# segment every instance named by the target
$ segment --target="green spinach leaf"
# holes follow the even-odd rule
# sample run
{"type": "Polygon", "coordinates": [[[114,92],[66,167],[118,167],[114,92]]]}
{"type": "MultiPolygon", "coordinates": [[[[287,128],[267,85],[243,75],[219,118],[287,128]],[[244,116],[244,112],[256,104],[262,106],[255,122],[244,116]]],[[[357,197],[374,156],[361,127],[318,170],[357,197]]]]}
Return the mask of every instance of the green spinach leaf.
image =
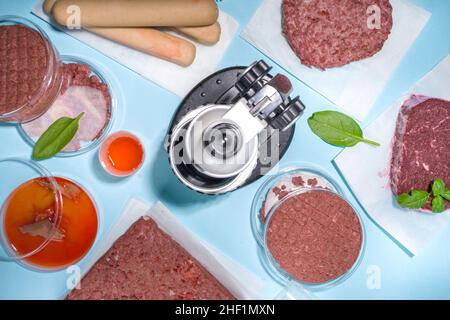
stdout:
{"type": "Polygon", "coordinates": [[[450,201],[450,189],[448,189],[443,193],[441,195],[442,197],[449,201],[450,201]]]}
{"type": "Polygon", "coordinates": [[[428,192],[420,190],[413,190],[409,193],[404,193],[397,196],[397,200],[398,204],[402,207],[417,209],[421,208],[427,201],[430,195],[428,192]]]}
{"type": "Polygon", "coordinates": [[[445,205],[443,197],[442,198],[439,194],[438,196],[434,197],[432,201],[432,212],[435,213],[440,213],[444,211],[445,209],[445,205]]]}
{"type": "Polygon", "coordinates": [[[59,152],[72,140],[76,133],[79,127],[79,121],[84,114],[85,113],[81,113],[75,118],[63,117],[58,119],[51,125],[48,128],[41,136],[36,143],[34,147],[33,154],[33,158],[40,160],[41,159],[49,158],[53,156],[59,152]]]}
{"type": "Polygon", "coordinates": [[[308,120],[308,124],[314,134],[320,137],[324,141],[332,145],[343,147],[350,147],[355,145],[360,142],[364,142],[375,146],[379,146],[379,143],[370,140],[364,139],[362,130],[356,121],[350,117],[340,112],[327,110],[314,113],[308,120]]]}
{"type": "Polygon", "coordinates": [[[439,179],[435,179],[432,185],[432,190],[433,194],[435,197],[440,195],[444,193],[445,191],[445,184],[443,180],[438,178],[439,179]]]}

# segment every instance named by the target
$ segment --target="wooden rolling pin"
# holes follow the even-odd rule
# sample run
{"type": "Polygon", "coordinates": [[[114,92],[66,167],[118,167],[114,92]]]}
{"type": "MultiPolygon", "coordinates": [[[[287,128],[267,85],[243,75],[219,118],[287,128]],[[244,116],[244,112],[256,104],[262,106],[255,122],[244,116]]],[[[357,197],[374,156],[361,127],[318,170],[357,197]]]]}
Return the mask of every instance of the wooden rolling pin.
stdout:
{"type": "Polygon", "coordinates": [[[220,40],[221,29],[220,24],[217,22],[209,26],[199,27],[179,27],[175,28],[175,31],[179,32],[187,36],[200,43],[207,45],[212,45],[216,43],[220,40]]]}
{"type": "Polygon", "coordinates": [[[45,0],[43,4],[43,10],[47,15],[51,16],[52,9],[54,5],[57,0],[45,0]]]}
{"type": "Polygon", "coordinates": [[[148,26],[179,27],[206,26],[214,24],[217,20],[218,16],[218,9],[214,0],[58,0],[53,6],[52,13],[55,20],[61,25],[66,26],[72,19],[74,12],[71,6],[78,6],[80,14],[80,22],[82,27],[150,27],[148,26]]]}
{"type": "Polygon", "coordinates": [[[157,57],[177,64],[185,67],[190,65],[194,61],[196,54],[196,48],[194,44],[188,41],[158,30],[151,28],[86,28],[87,30],[118,43],[157,57]]]}
{"type": "MultiPolygon", "coordinates": [[[[189,66],[194,61],[196,54],[196,47],[190,42],[172,35],[157,30],[152,28],[85,28],[86,30],[121,44],[140,51],[177,64],[181,66],[189,66]]],[[[46,0],[43,5],[43,9],[47,14],[51,15],[53,6],[57,0],[46,0]]]]}
{"type": "MultiPolygon", "coordinates": [[[[190,27],[178,27],[174,28],[174,30],[193,39],[194,40],[202,44],[208,45],[212,45],[216,43],[220,40],[221,30],[220,23],[216,22],[210,26],[190,27]]],[[[53,17],[52,10],[53,6],[57,0],[46,0],[43,5],[43,9],[46,14],[53,17]]]]}

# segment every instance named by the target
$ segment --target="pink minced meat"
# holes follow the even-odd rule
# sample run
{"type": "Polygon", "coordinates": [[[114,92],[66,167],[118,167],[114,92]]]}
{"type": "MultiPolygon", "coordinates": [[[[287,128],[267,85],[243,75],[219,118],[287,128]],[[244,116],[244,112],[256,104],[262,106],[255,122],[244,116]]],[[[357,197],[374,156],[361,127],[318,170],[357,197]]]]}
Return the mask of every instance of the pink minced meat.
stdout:
{"type": "MultiPolygon", "coordinates": [[[[412,95],[402,106],[398,116],[392,151],[390,170],[390,183],[392,191],[395,195],[409,192],[414,189],[429,190],[433,181],[438,178],[442,179],[446,185],[450,187],[450,101],[428,97],[421,95],[412,95]]],[[[427,202],[423,209],[431,210],[431,205],[427,202]]],[[[447,210],[450,206],[446,201],[447,210]]]]}
{"type": "Polygon", "coordinates": [[[18,107],[25,104],[39,89],[47,72],[48,64],[48,57],[44,40],[36,31],[28,27],[18,25],[0,26],[0,68],[0,114],[12,112],[18,107]]]}
{"type": "Polygon", "coordinates": [[[323,190],[305,191],[284,201],[275,212],[269,222],[267,238],[267,245],[270,253],[279,266],[294,278],[300,281],[308,283],[323,283],[338,278],[350,270],[357,260],[362,246],[362,228],[358,218],[352,207],[344,200],[334,193],[323,190]]]}
{"type": "Polygon", "coordinates": [[[66,298],[70,300],[105,299],[180,300],[210,300],[235,299],[229,292],[186,251],[182,247],[159,228],[154,220],[142,218],[135,223],[130,228],[124,235],[117,240],[113,246],[93,267],[81,282],[81,289],[74,289],[66,298]]]}
{"type": "Polygon", "coordinates": [[[283,19],[282,24],[283,32],[289,44],[304,65],[310,67],[314,66],[323,69],[341,66],[349,63],[370,57],[381,50],[390,33],[392,26],[392,8],[388,0],[283,0],[282,7],[282,13],[283,19]],[[367,14],[369,6],[377,5],[380,10],[380,28],[369,28],[367,20],[371,17],[370,10],[367,14]]]}
{"type": "Polygon", "coordinates": [[[29,27],[20,25],[1,25],[0,31],[0,113],[3,117],[2,121],[11,121],[20,122],[29,121],[43,114],[54,99],[59,88],[58,84],[61,78],[61,73],[53,67],[58,62],[49,42],[44,38],[35,30],[29,27]],[[43,81],[46,76],[50,77],[45,85],[47,86],[44,91],[43,81]]]}
{"type": "Polygon", "coordinates": [[[31,122],[24,124],[23,128],[28,135],[35,139],[39,138],[46,129],[56,120],[64,116],[74,118],[82,112],[85,113],[79,123],[79,129],[73,139],[63,150],[66,151],[78,151],[82,146],[82,142],[89,142],[98,138],[109,121],[111,98],[106,84],[102,83],[98,77],[91,74],[91,70],[87,65],[71,63],[63,65],[63,81],[60,94],[50,108],[42,116],[31,122]]]}
{"type": "Polygon", "coordinates": [[[280,201],[290,194],[298,191],[302,189],[317,188],[321,188],[330,190],[335,189],[329,182],[322,178],[310,174],[305,172],[306,173],[298,173],[285,177],[281,179],[268,191],[264,200],[259,214],[259,219],[263,224],[266,220],[268,215],[273,207],[280,201]]]}

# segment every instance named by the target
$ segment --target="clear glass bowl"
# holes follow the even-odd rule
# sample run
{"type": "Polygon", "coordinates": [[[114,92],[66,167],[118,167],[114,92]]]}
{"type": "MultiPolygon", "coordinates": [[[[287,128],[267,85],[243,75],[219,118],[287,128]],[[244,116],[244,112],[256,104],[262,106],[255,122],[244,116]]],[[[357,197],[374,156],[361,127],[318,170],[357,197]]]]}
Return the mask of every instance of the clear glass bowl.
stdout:
{"type": "Polygon", "coordinates": [[[38,88],[32,92],[28,92],[27,100],[24,103],[20,102],[10,102],[10,105],[6,105],[6,109],[4,113],[0,113],[0,122],[17,123],[22,123],[31,121],[45,113],[55,100],[60,90],[62,82],[62,75],[59,56],[57,51],[53,46],[47,34],[37,25],[31,21],[18,16],[6,15],[0,17],[0,27],[7,26],[21,26],[30,28],[38,34],[43,41],[45,47],[47,68],[46,72],[43,76],[42,82],[38,88]]]}
{"type": "Polygon", "coordinates": [[[344,281],[350,277],[360,264],[365,248],[365,231],[363,222],[358,212],[345,198],[341,189],[335,180],[318,168],[309,165],[307,166],[302,166],[286,168],[281,170],[276,174],[268,178],[259,188],[253,200],[251,211],[251,225],[254,236],[257,241],[260,248],[260,256],[263,266],[274,279],[281,284],[288,286],[290,284],[295,283],[301,287],[311,291],[324,289],[332,287],[344,281]],[[279,266],[279,265],[274,259],[267,245],[267,233],[271,219],[281,204],[291,197],[307,191],[314,191],[319,190],[325,192],[331,192],[337,195],[347,202],[353,209],[360,223],[362,232],[362,239],[361,246],[358,257],[352,267],[342,275],[326,282],[318,283],[310,283],[301,281],[292,276],[279,266]],[[279,186],[289,179],[297,175],[302,175],[308,177],[315,177],[325,185],[327,189],[310,186],[300,186],[291,190],[287,195],[270,206],[269,211],[265,213],[265,221],[260,220],[261,210],[266,204],[268,192],[279,186]]]}
{"type": "Polygon", "coordinates": [[[145,161],[145,150],[143,145],[140,139],[134,134],[130,132],[124,131],[118,131],[108,136],[102,143],[99,149],[98,155],[98,159],[100,164],[105,171],[107,173],[115,177],[121,178],[130,176],[134,174],[139,171],[145,161]],[[115,140],[123,137],[130,138],[134,140],[140,147],[142,151],[142,157],[139,164],[131,170],[127,171],[121,171],[115,168],[109,163],[111,162],[108,158],[108,149],[115,140]]]}
{"type": "MultiPolygon", "coordinates": [[[[111,83],[105,75],[105,71],[82,58],[74,56],[64,55],[61,58],[63,64],[74,63],[87,65],[91,71],[91,75],[98,77],[101,82],[107,86],[110,99],[110,103],[108,112],[109,116],[106,124],[98,136],[92,140],[83,142],[81,146],[78,150],[70,151],[61,151],[55,156],[62,157],[67,157],[76,156],[94,149],[102,142],[109,133],[113,124],[116,107],[116,97],[112,89],[111,83]]],[[[33,146],[39,137],[30,136],[24,127],[24,125],[20,125],[18,128],[19,132],[26,142],[32,146],[33,146]]]]}

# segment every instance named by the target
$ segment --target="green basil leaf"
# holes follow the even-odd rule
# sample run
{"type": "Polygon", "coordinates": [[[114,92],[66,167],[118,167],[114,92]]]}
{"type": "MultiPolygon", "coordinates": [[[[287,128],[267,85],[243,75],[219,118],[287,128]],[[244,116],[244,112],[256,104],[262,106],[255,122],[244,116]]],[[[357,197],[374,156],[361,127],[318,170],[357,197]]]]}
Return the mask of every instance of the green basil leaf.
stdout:
{"type": "Polygon", "coordinates": [[[379,146],[379,143],[363,138],[363,134],[362,130],[356,121],[350,117],[342,113],[328,110],[314,113],[308,120],[308,124],[314,134],[320,137],[324,141],[332,145],[343,147],[350,147],[355,145],[360,142],[364,142],[375,146],[379,146]]]}
{"type": "Polygon", "coordinates": [[[447,189],[445,192],[441,193],[441,196],[447,200],[450,201],[450,189],[447,189]]]}
{"type": "Polygon", "coordinates": [[[79,127],[79,121],[84,114],[84,111],[75,118],[64,117],[60,118],[47,128],[47,129],[41,136],[35,144],[33,152],[33,158],[38,159],[43,159],[51,157],[59,152],[72,140],[76,133],[79,127]]]}
{"type": "Polygon", "coordinates": [[[444,199],[440,196],[436,196],[432,201],[432,212],[435,213],[440,213],[444,211],[445,210],[445,206],[444,199]]]}
{"type": "Polygon", "coordinates": [[[420,190],[413,190],[409,193],[404,193],[397,196],[397,201],[400,206],[409,208],[418,209],[423,207],[427,201],[430,195],[428,192],[420,190]]]}
{"type": "Polygon", "coordinates": [[[432,185],[432,190],[433,194],[435,197],[440,195],[445,192],[445,184],[443,180],[441,179],[435,179],[432,185]]]}

